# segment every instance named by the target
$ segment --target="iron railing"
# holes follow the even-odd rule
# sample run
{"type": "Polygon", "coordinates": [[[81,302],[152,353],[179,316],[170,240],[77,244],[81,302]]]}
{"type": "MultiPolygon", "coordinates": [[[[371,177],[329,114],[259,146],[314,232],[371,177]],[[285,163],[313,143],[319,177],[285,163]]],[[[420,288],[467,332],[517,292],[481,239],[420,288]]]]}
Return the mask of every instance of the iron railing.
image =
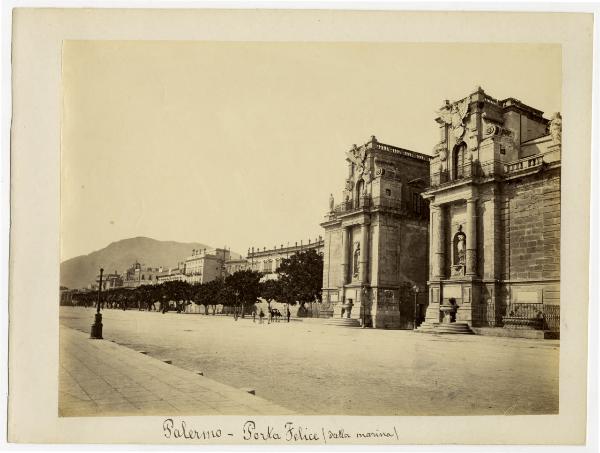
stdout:
{"type": "Polygon", "coordinates": [[[487,304],[477,305],[473,307],[473,325],[477,327],[502,327],[512,329],[523,329],[546,330],[558,332],[560,329],[560,305],[555,305],[524,303],[512,303],[507,305],[495,304],[487,304]]]}

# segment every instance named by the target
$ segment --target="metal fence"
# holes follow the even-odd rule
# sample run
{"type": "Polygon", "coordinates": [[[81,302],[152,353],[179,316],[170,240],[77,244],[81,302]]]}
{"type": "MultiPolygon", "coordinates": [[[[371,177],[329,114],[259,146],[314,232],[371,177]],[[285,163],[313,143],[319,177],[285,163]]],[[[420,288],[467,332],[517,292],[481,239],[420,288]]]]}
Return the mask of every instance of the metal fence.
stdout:
{"type": "Polygon", "coordinates": [[[560,329],[560,306],[556,305],[535,304],[525,303],[513,303],[506,305],[494,304],[478,305],[473,307],[473,324],[477,327],[502,327],[510,329],[523,329],[546,330],[558,332],[560,329]]]}

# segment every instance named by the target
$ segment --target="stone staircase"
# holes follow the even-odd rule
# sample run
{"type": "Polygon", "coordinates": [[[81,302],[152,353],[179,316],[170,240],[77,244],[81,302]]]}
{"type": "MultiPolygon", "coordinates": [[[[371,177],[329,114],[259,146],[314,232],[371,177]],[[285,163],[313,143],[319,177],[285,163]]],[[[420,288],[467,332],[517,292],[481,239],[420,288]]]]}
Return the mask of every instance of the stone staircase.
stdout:
{"type": "Polygon", "coordinates": [[[328,325],[330,325],[342,327],[360,327],[360,322],[358,319],[350,318],[330,318],[325,320],[323,324],[328,325]]]}
{"type": "Polygon", "coordinates": [[[437,323],[423,322],[416,331],[426,333],[451,334],[475,334],[471,329],[467,323],[460,322],[448,323],[437,323]]]}

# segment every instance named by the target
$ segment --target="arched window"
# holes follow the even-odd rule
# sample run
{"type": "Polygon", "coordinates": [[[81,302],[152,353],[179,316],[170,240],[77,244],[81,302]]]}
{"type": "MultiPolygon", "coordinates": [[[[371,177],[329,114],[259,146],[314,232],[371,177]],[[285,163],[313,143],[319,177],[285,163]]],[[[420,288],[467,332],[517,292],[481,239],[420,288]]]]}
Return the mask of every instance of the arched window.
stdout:
{"type": "Polygon", "coordinates": [[[360,205],[360,198],[363,194],[364,188],[364,180],[360,179],[357,183],[356,185],[355,202],[355,207],[359,207],[360,205]]]}
{"type": "Polygon", "coordinates": [[[452,162],[453,166],[453,173],[452,175],[453,179],[458,179],[463,178],[465,174],[464,170],[466,149],[466,145],[463,141],[459,145],[455,146],[453,153],[453,158],[452,162]]]}

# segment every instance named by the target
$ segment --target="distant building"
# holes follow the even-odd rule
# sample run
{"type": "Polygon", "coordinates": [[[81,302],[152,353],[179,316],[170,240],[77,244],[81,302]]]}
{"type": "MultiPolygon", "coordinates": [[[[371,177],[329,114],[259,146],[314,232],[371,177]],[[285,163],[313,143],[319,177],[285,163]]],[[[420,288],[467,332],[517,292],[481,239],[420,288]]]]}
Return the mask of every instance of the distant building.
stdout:
{"type": "Polygon", "coordinates": [[[226,275],[230,275],[236,272],[248,269],[249,268],[248,264],[248,260],[242,257],[236,259],[230,259],[224,262],[225,267],[225,271],[226,275]]]}
{"type": "MultiPolygon", "coordinates": [[[[118,288],[123,287],[123,276],[115,270],[113,273],[103,274],[102,277],[102,291],[106,290],[118,288]]],[[[97,290],[99,285],[100,279],[100,273],[96,277],[96,281],[92,288],[97,290]]]]}
{"type": "Polygon", "coordinates": [[[226,273],[226,268],[225,263],[230,259],[231,255],[230,250],[219,248],[210,250],[204,249],[192,250],[192,254],[186,258],[183,267],[184,280],[190,283],[205,283],[216,279],[225,277],[226,273]]]}
{"type": "Polygon", "coordinates": [[[170,281],[184,281],[185,277],[184,270],[184,263],[179,263],[176,268],[163,269],[162,271],[157,274],[156,279],[156,284],[161,284],[170,281]]]}
{"type": "Polygon", "coordinates": [[[66,287],[60,286],[60,305],[72,306],[73,302],[73,294],[77,292],[76,290],[73,290],[66,287]]]}
{"type": "Polygon", "coordinates": [[[246,268],[263,273],[263,279],[270,279],[277,278],[277,270],[283,260],[303,251],[314,250],[321,255],[323,255],[324,241],[320,235],[319,237],[313,240],[309,239],[305,244],[303,241],[297,242],[292,246],[282,244],[278,247],[260,249],[252,247],[248,252],[246,268]]]}
{"type": "Polygon", "coordinates": [[[158,277],[163,271],[163,267],[151,267],[143,265],[136,261],[132,266],[125,271],[123,275],[123,286],[128,288],[137,287],[142,285],[155,284],[158,282],[158,277]]]}

